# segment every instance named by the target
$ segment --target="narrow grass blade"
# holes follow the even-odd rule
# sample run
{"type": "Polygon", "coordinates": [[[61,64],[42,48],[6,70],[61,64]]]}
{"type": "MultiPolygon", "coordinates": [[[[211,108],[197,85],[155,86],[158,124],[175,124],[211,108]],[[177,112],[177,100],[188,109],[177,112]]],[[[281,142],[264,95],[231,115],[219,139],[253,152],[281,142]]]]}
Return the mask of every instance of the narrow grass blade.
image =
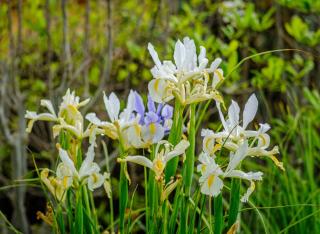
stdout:
{"type": "Polygon", "coordinates": [[[222,199],[222,195],[221,193],[216,197],[214,199],[214,234],[221,234],[223,229],[223,206],[222,199]]]}
{"type": "Polygon", "coordinates": [[[195,137],[196,133],[195,128],[195,114],[196,104],[191,104],[190,109],[190,114],[189,133],[188,140],[190,144],[189,148],[187,149],[186,156],[186,160],[184,166],[184,177],[185,195],[190,196],[192,181],[192,179],[194,171],[195,149],[195,137]]]}
{"type": "Polygon", "coordinates": [[[81,192],[79,191],[77,195],[77,201],[75,215],[75,233],[80,234],[84,233],[83,232],[83,225],[84,227],[83,218],[83,207],[82,203],[81,192]]]}
{"type": "Polygon", "coordinates": [[[125,163],[121,163],[120,174],[119,195],[120,194],[119,204],[120,216],[120,232],[121,234],[124,233],[125,223],[125,213],[128,201],[128,183],[127,179],[125,175],[126,165],[125,163]]]}
{"type": "Polygon", "coordinates": [[[231,185],[230,200],[230,206],[228,220],[228,229],[236,222],[239,211],[240,195],[240,180],[238,179],[232,179],[231,185]]]}
{"type": "MultiPolygon", "coordinates": [[[[183,108],[177,99],[175,103],[175,108],[173,122],[168,139],[168,140],[171,144],[175,146],[179,141],[181,139],[183,123],[183,108]]],[[[170,179],[175,173],[177,169],[179,159],[180,158],[176,157],[172,159],[171,159],[166,166],[165,173],[165,180],[166,182],[170,181],[170,179]]]]}

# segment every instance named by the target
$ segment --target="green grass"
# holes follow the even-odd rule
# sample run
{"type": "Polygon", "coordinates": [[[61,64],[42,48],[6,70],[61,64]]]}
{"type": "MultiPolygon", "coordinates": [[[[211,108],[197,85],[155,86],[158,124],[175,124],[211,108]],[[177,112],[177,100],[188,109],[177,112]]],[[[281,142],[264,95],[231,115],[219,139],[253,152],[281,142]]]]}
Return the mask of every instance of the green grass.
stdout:
{"type": "MultiPolygon", "coordinates": [[[[320,103],[319,93],[315,91],[312,92],[305,89],[304,94],[306,101],[303,106],[296,101],[294,104],[294,110],[290,112],[281,111],[281,118],[273,120],[271,134],[274,143],[279,145],[281,158],[287,171],[283,172],[277,169],[272,162],[268,162],[267,166],[261,168],[264,172],[264,180],[259,183],[251,200],[254,201],[257,208],[260,212],[262,216],[258,216],[254,209],[247,209],[245,205],[242,215],[243,233],[252,233],[254,229],[256,233],[264,233],[262,222],[264,222],[269,233],[319,233],[320,229],[320,222],[319,218],[320,206],[320,193],[319,182],[320,178],[317,171],[320,160],[320,103]],[[295,114],[291,113],[295,110],[295,114]]],[[[256,164],[256,167],[261,167],[256,164]]]]}

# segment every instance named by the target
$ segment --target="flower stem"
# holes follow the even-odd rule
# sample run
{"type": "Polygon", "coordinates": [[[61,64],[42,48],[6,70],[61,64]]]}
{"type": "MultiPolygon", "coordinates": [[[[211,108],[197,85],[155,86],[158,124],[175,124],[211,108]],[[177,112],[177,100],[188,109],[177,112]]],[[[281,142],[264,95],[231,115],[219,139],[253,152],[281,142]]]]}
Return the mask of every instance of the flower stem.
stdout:
{"type": "Polygon", "coordinates": [[[231,185],[230,200],[230,206],[228,220],[228,229],[236,222],[239,210],[240,192],[240,181],[237,179],[232,179],[231,185]]]}
{"type": "Polygon", "coordinates": [[[187,149],[186,156],[186,160],[184,165],[183,166],[184,189],[184,194],[181,212],[181,221],[180,232],[182,233],[186,233],[187,231],[188,222],[189,210],[189,199],[191,192],[192,179],[194,171],[195,146],[195,136],[196,132],[195,127],[195,116],[196,104],[191,104],[190,107],[190,118],[188,136],[188,140],[190,144],[189,148],[187,149]]]}
{"type": "Polygon", "coordinates": [[[214,199],[214,216],[215,220],[214,225],[214,234],[221,234],[223,229],[223,208],[222,199],[222,195],[221,193],[216,197],[214,199]]]}
{"type": "Polygon", "coordinates": [[[184,182],[185,190],[185,195],[190,196],[192,182],[192,178],[194,171],[195,148],[195,137],[196,133],[195,126],[195,114],[196,104],[191,104],[190,109],[190,120],[189,125],[188,140],[190,144],[189,148],[187,149],[186,156],[186,160],[184,166],[184,174],[185,184],[184,182]]]}
{"type": "MultiPolygon", "coordinates": [[[[120,233],[123,234],[125,229],[124,230],[125,222],[125,211],[127,206],[128,200],[128,183],[127,179],[125,175],[126,168],[126,164],[125,163],[121,163],[120,168],[120,179],[119,190],[120,198],[119,202],[120,218],[120,233]]],[[[120,151],[122,156],[121,157],[125,156],[124,155],[122,148],[120,151]]]]}
{"type": "MultiPolygon", "coordinates": [[[[178,100],[176,100],[175,105],[175,109],[173,119],[173,123],[168,139],[169,142],[174,146],[179,143],[180,140],[182,135],[183,121],[183,107],[178,100]]],[[[174,176],[175,173],[177,169],[179,159],[180,158],[176,157],[171,160],[168,163],[165,170],[165,183],[169,182],[171,177],[174,176]]]]}

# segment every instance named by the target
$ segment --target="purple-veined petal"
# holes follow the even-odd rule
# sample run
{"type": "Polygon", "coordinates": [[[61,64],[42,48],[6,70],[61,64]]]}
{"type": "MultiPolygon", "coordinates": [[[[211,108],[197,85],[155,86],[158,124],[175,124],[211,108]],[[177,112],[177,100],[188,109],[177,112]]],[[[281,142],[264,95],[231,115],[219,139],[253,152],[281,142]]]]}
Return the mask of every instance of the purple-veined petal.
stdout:
{"type": "Polygon", "coordinates": [[[156,109],[155,104],[150,95],[149,93],[148,95],[148,100],[147,105],[149,113],[150,112],[156,112],[156,109]]]}
{"type": "Polygon", "coordinates": [[[173,115],[173,107],[169,105],[166,105],[162,108],[161,115],[164,119],[171,119],[173,115]]]}
{"type": "Polygon", "coordinates": [[[145,113],[145,109],[144,104],[142,98],[139,94],[138,92],[134,91],[135,103],[134,108],[135,106],[134,110],[143,118],[143,117],[145,113]]]}
{"type": "Polygon", "coordinates": [[[148,125],[151,123],[155,123],[159,122],[160,118],[159,117],[156,113],[152,112],[147,112],[145,117],[144,120],[145,124],[148,125]]]}

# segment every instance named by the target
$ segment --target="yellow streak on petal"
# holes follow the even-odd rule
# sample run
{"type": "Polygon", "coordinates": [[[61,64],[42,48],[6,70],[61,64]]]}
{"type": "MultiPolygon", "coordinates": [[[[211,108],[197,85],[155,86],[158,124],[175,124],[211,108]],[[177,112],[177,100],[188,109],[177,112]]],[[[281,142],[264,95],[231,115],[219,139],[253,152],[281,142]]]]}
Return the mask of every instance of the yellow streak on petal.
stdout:
{"type": "Polygon", "coordinates": [[[159,88],[160,79],[156,79],[154,83],[154,88],[157,93],[159,88]]]}
{"type": "Polygon", "coordinates": [[[142,135],[139,133],[141,133],[141,129],[140,129],[139,125],[134,125],[135,134],[138,136],[142,135]]]}
{"type": "Polygon", "coordinates": [[[162,173],[164,169],[164,165],[162,161],[163,160],[157,159],[156,159],[154,163],[154,169],[156,173],[156,174],[160,174],[162,173]]]}
{"type": "Polygon", "coordinates": [[[152,122],[149,126],[149,129],[152,136],[154,136],[156,132],[156,125],[153,123],[152,122]]]}
{"type": "Polygon", "coordinates": [[[207,184],[208,182],[208,187],[211,187],[214,181],[215,177],[214,175],[210,175],[208,178],[207,184]]]}
{"type": "Polygon", "coordinates": [[[220,71],[218,70],[215,71],[217,75],[220,80],[224,80],[224,78],[220,71]]]}
{"type": "Polygon", "coordinates": [[[206,169],[207,166],[204,164],[201,166],[201,172],[204,173],[206,169]]]}
{"type": "Polygon", "coordinates": [[[220,144],[216,144],[213,149],[212,151],[213,155],[216,151],[221,149],[221,145],[220,144]]]}
{"type": "Polygon", "coordinates": [[[63,182],[62,180],[64,188],[67,188],[68,186],[68,177],[66,176],[63,178],[63,182]]]}
{"type": "Polygon", "coordinates": [[[93,182],[94,184],[98,182],[98,177],[96,173],[93,173],[92,176],[93,178],[93,182]]]}
{"type": "Polygon", "coordinates": [[[78,113],[78,109],[73,105],[68,105],[68,107],[67,107],[69,111],[70,111],[72,115],[76,115],[78,113]]]}
{"type": "Polygon", "coordinates": [[[261,134],[260,136],[259,136],[263,143],[264,146],[266,143],[267,142],[265,137],[261,134]]]}
{"type": "Polygon", "coordinates": [[[209,138],[205,138],[205,148],[208,149],[209,149],[209,144],[211,139],[209,138]]]}

